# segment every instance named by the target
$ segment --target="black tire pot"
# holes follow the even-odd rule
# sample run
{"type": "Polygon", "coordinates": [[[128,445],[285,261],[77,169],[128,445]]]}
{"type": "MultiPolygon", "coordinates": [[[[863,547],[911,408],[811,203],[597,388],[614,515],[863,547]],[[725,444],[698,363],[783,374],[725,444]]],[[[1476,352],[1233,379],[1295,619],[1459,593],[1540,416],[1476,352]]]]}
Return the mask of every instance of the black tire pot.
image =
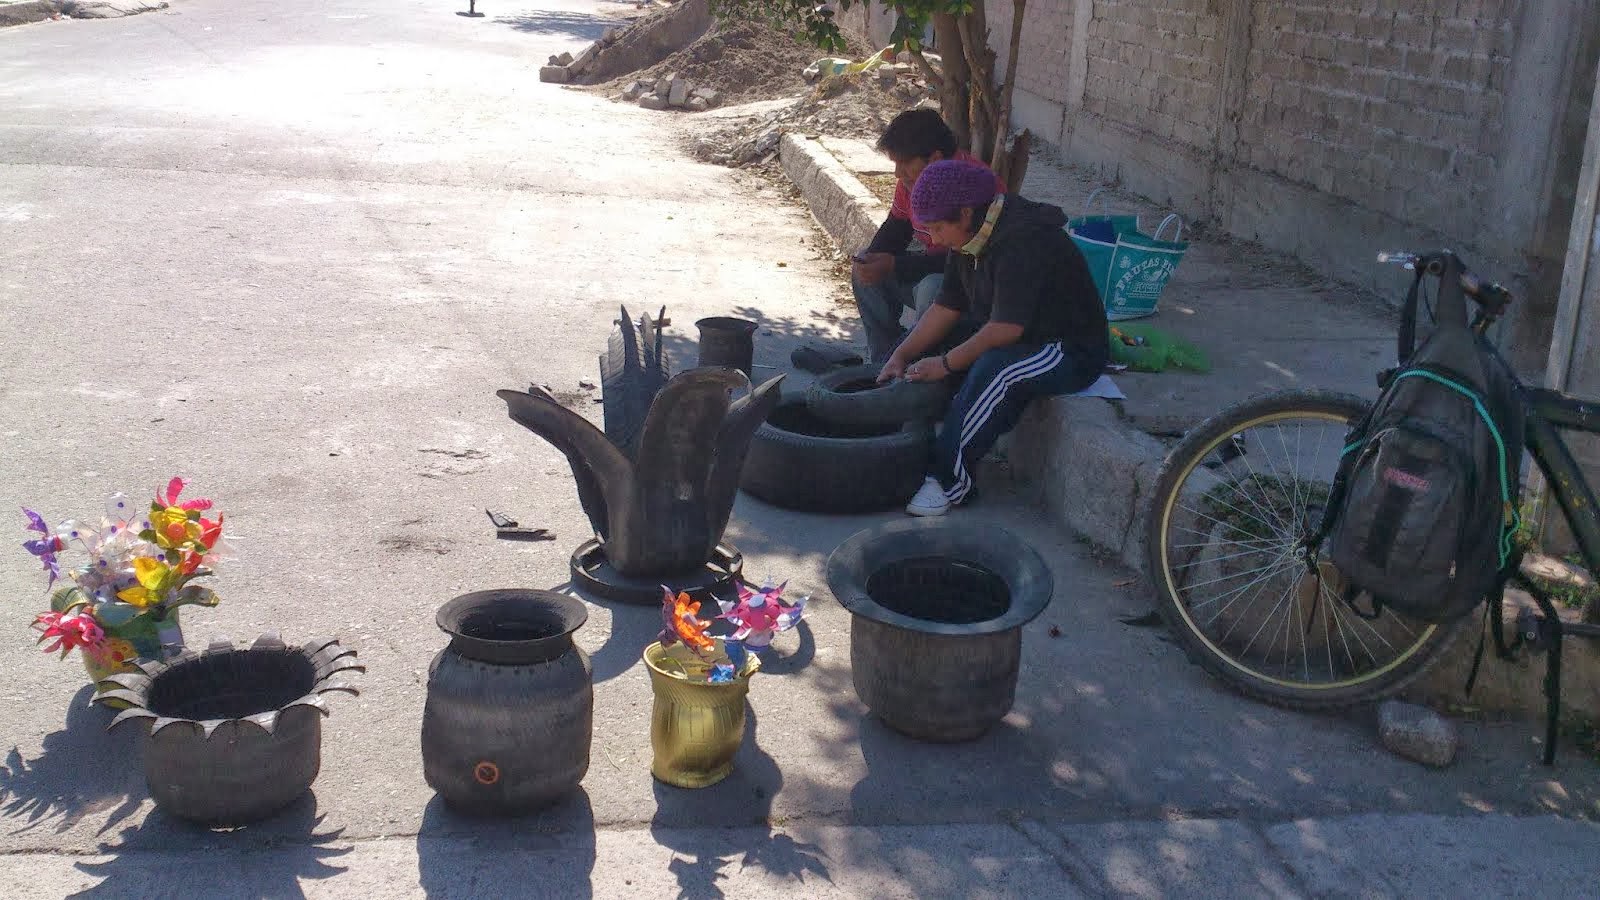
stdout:
{"type": "Polygon", "coordinates": [[[756,322],[734,317],[710,317],[699,320],[695,323],[699,332],[697,366],[702,367],[725,367],[738,369],[748,378],[752,378],[753,358],[753,336],[759,326],[756,322]]]}
{"type": "Polygon", "coordinates": [[[825,423],[810,412],[802,396],[787,396],[779,402],[752,438],[739,486],[754,497],[781,508],[815,512],[854,513],[886,510],[907,502],[923,482],[932,445],[932,429],[924,422],[884,426],[853,426],[825,423]]]}
{"type": "Polygon", "coordinates": [[[439,609],[436,622],[452,639],[431,663],[421,735],[425,779],[454,810],[473,815],[517,815],[549,806],[577,789],[588,769],[593,717],[592,673],[588,656],[573,643],[572,634],[585,623],[588,614],[581,602],[562,594],[538,590],[506,589],[474,592],[456,598],[439,609]]]}
{"type": "Polygon", "coordinates": [[[1022,626],[1040,614],[1053,596],[1053,578],[1040,555],[1017,537],[993,526],[923,519],[897,522],[855,534],[831,553],[826,570],[830,589],[852,615],[851,656],[854,688],[861,701],[888,726],[920,741],[951,742],[975,739],[990,729],[1012,708],[1020,663],[1022,626]]]}
{"type": "Polygon", "coordinates": [[[838,425],[873,427],[880,426],[897,427],[906,423],[935,420],[943,417],[960,382],[959,378],[946,378],[936,382],[913,382],[900,379],[880,386],[877,381],[881,366],[864,365],[841,369],[819,376],[806,390],[806,406],[821,421],[838,425]]]}
{"type": "Polygon", "coordinates": [[[320,769],[321,719],[328,712],[323,694],[330,691],[358,692],[344,677],[365,669],[355,662],[355,652],[330,639],[318,639],[299,647],[288,647],[275,635],[264,635],[246,649],[221,640],[199,653],[187,650],[166,661],[137,663],[141,671],[106,678],[94,702],[128,705],[110,724],[111,729],[132,722],[142,727],[138,742],[151,797],[164,812],[208,826],[233,827],[264,819],[284,809],[310,788],[320,769]]]}

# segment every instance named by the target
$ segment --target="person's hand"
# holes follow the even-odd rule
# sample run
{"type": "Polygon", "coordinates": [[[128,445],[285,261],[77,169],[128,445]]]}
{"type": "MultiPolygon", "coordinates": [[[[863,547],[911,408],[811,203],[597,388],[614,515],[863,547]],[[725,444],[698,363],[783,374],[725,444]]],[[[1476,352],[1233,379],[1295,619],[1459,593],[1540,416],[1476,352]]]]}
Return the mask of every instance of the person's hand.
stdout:
{"type": "Polygon", "coordinates": [[[942,357],[935,356],[922,359],[905,369],[905,379],[912,382],[931,382],[941,380],[951,374],[945,366],[942,357]]]}
{"type": "Polygon", "coordinates": [[[894,254],[877,252],[862,254],[853,261],[852,270],[855,279],[864,285],[874,285],[880,283],[893,274],[895,261],[894,254]]]}
{"type": "Polygon", "coordinates": [[[892,356],[884,365],[877,378],[877,384],[884,384],[905,375],[907,366],[904,360],[897,356],[892,356]]]}

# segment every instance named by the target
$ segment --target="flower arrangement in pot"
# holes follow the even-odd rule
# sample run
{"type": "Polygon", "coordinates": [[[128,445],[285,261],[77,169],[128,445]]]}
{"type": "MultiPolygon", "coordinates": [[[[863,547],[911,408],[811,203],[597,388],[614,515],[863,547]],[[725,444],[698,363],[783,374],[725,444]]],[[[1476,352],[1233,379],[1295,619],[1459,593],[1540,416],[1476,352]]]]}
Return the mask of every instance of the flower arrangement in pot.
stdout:
{"type": "Polygon", "coordinates": [[[743,736],[749,678],[760,669],[760,659],[753,651],[767,647],[776,633],[793,627],[803,615],[804,598],[791,605],[782,602],[783,585],[752,591],[740,583],[737,602],[718,601],[723,611],[711,621],[699,618],[700,605],[686,593],[675,594],[663,587],[663,629],[657,641],[646,647],[643,656],[651,678],[653,697],[651,735],[653,753],[652,774],[661,781],[680,787],[698,788],[717,783],[730,773],[743,736]],[[715,619],[732,624],[732,633],[723,638],[707,634],[715,619]]]}
{"type": "Polygon", "coordinates": [[[28,531],[36,534],[22,545],[42,562],[51,596],[51,611],[37,615],[33,624],[45,652],[80,650],[91,678],[97,683],[112,674],[133,671],[134,659],[162,659],[183,648],[177,608],[186,605],[216,606],[220,599],[213,591],[194,582],[213,573],[216,562],[224,557],[223,517],[209,518],[211,500],[181,498],[185,482],[174,477],[144,511],[123,493],[112,494],[98,523],[68,520],[52,528],[38,512],[24,508],[28,531]],[[87,560],[76,566],[64,565],[67,553],[80,552],[87,560]]]}

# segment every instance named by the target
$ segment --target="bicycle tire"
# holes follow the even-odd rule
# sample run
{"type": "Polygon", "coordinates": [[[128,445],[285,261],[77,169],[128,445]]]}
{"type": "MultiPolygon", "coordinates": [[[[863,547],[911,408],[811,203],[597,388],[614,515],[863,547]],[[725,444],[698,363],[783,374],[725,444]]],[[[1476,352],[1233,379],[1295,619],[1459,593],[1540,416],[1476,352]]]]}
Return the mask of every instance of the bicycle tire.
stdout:
{"type": "Polygon", "coordinates": [[[1210,638],[1196,622],[1181,596],[1173,570],[1174,555],[1168,541],[1186,482],[1223,442],[1254,427],[1296,417],[1350,423],[1365,413],[1369,402],[1355,396],[1320,390],[1285,391],[1253,398],[1217,413],[1189,431],[1163,462],[1152,496],[1146,527],[1146,570],[1156,589],[1160,615],[1191,660],[1238,692],[1273,705],[1302,710],[1336,710],[1371,702],[1394,694],[1421,675],[1458,636],[1467,617],[1445,625],[1415,623],[1422,635],[1396,660],[1358,678],[1321,684],[1297,683],[1256,670],[1210,638]]]}

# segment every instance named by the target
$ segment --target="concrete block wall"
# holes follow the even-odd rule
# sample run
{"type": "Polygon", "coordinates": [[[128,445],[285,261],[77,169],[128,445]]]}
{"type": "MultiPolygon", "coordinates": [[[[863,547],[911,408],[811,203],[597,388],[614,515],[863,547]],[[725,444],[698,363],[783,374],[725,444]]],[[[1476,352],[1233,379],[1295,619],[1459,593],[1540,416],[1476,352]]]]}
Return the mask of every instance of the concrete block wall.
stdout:
{"type": "MultiPolygon", "coordinates": [[[[1311,0],[1255,2],[1248,63],[1249,78],[1234,146],[1227,151],[1238,162],[1402,221],[1437,222],[1470,210],[1486,210],[1492,197],[1497,137],[1501,132],[1512,45],[1512,4],[1506,0],[1445,4],[1358,4],[1311,0]],[[1411,10],[1384,9],[1409,5],[1411,10]]],[[[1473,243],[1504,244],[1485,235],[1473,243]]]]}
{"type": "MultiPolygon", "coordinates": [[[[1477,269],[1510,283],[1522,296],[1510,331],[1519,362],[1532,373],[1544,359],[1570,221],[1596,62],[1600,59],[1600,0],[1045,0],[1027,0],[1013,119],[1076,163],[1198,220],[1295,256],[1327,275],[1393,295],[1396,273],[1373,265],[1378,248],[1447,246],[1462,252],[1477,269]]],[[[1012,0],[986,0],[991,42],[1004,72],[1014,6],[1012,0]]],[[[892,14],[878,13],[879,41],[892,25],[892,14]]]]}

